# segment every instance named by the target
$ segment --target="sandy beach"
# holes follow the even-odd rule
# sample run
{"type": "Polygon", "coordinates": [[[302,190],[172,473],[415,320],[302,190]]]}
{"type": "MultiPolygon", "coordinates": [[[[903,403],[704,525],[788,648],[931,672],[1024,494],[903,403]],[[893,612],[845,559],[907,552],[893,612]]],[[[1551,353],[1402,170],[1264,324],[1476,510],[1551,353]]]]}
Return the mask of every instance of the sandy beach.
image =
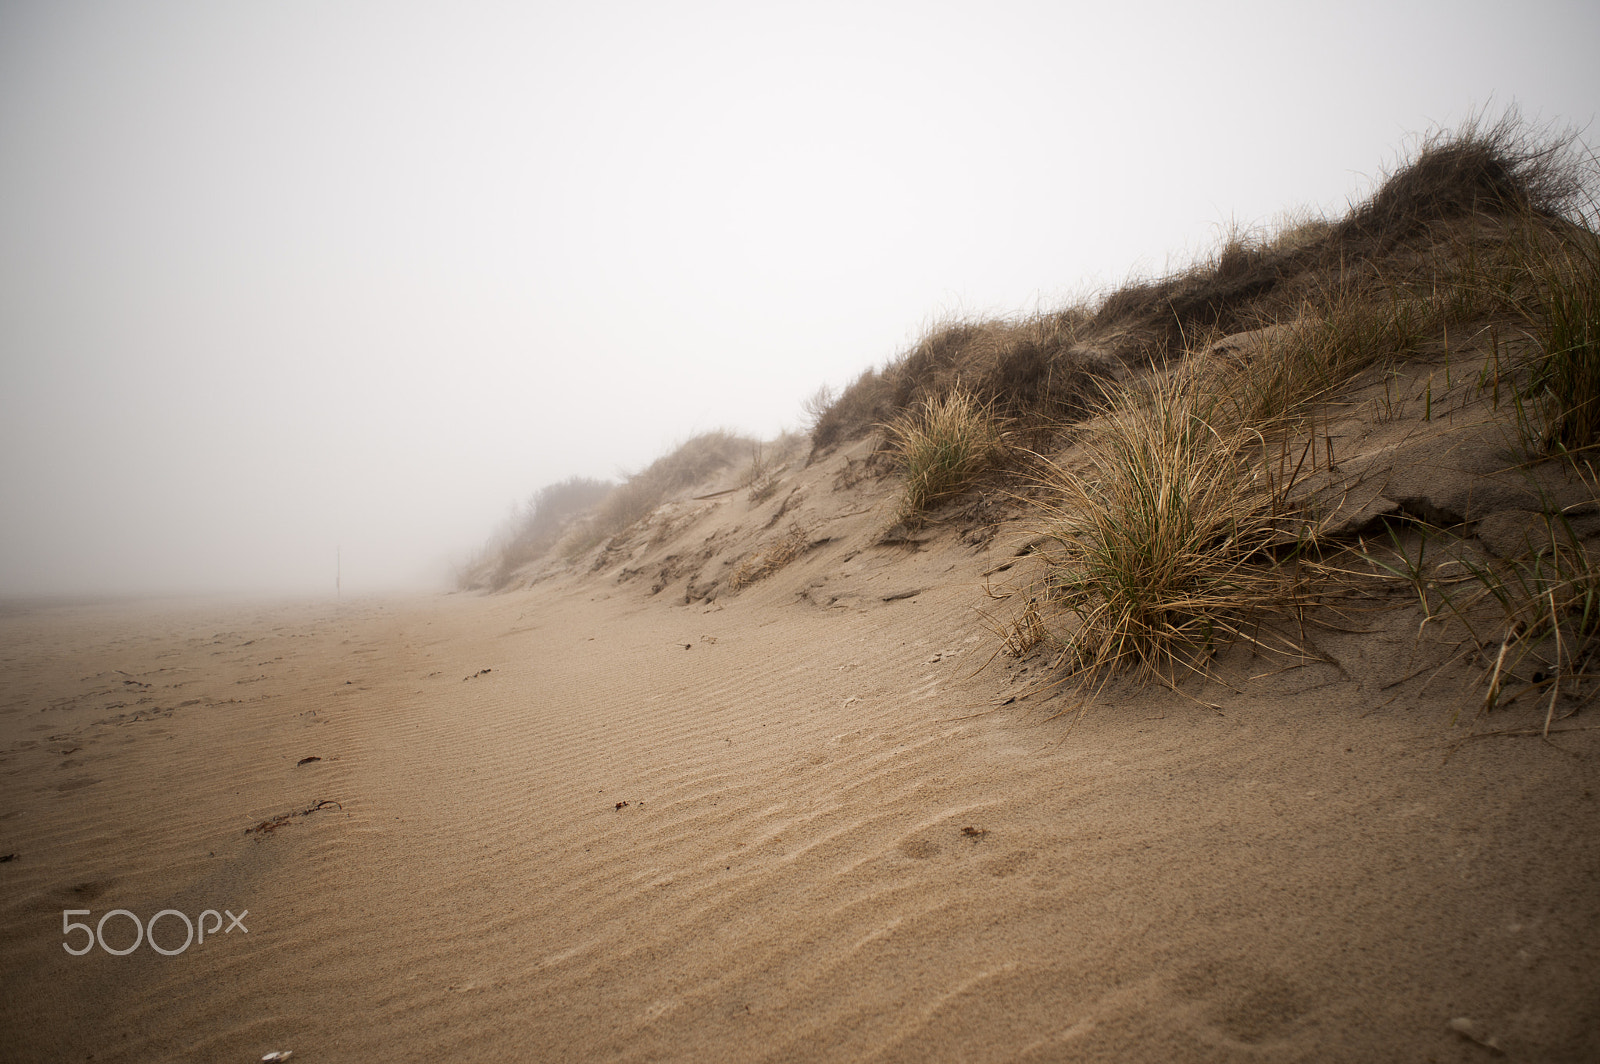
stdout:
{"type": "Polygon", "coordinates": [[[1600,4],[1384,4],[1380,10],[1179,4],[54,4],[0,4],[0,1064],[1600,1064],[1600,140],[1600,4]]]}
{"type": "MultiPolygon", "coordinates": [[[[1029,688],[1028,666],[1000,658],[980,615],[982,573],[1010,552],[954,535],[921,544],[854,547],[846,517],[836,538],[740,596],[690,604],[601,573],[496,594],[310,603],[161,602],[17,607],[0,617],[0,936],[6,960],[2,1057],[8,1060],[255,1060],[284,1049],[298,1060],[1590,1061],[1600,1056],[1600,783],[1596,731],[1468,740],[1451,724],[1469,695],[1456,674],[1401,678],[1412,620],[1393,614],[1387,633],[1322,637],[1339,665],[1269,666],[1239,651],[1218,671],[1224,682],[1180,694],[1110,684],[1074,727],[1062,694],[1029,688]],[[164,909],[202,921],[205,941],[163,956],[147,942],[123,956],[136,932],[123,914],[101,925],[101,942],[74,956],[98,924],[117,908],[146,920],[164,909]],[[204,911],[245,917],[223,934],[204,911]]],[[[159,922],[157,943],[174,952],[186,934],[175,915],[159,922]]]]}

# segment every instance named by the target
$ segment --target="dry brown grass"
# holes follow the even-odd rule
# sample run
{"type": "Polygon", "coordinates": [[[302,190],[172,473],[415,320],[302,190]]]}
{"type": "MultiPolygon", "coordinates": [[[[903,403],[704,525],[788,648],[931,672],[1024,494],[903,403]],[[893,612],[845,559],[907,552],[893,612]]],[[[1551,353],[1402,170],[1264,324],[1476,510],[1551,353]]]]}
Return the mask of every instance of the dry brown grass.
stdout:
{"type": "Polygon", "coordinates": [[[1084,415],[1099,397],[1098,379],[1118,370],[1100,350],[1077,343],[1078,332],[1089,316],[1081,307],[1012,320],[955,320],[934,326],[908,351],[881,370],[868,370],[818,415],[811,434],[815,447],[822,448],[857,437],[959,387],[1000,416],[1072,420],[1084,415]]]}
{"type": "Polygon", "coordinates": [[[1229,420],[1246,426],[1291,425],[1293,416],[1308,404],[1336,393],[1362,372],[1376,364],[1400,361],[1415,354],[1424,342],[1439,337],[1444,327],[1443,308],[1438,300],[1370,282],[1347,286],[1337,278],[1328,288],[1307,298],[1288,319],[1268,329],[1247,359],[1205,367],[1216,378],[1211,386],[1221,401],[1221,411],[1229,420]]]}
{"type": "Polygon", "coordinates": [[[1562,218],[1584,204],[1587,196],[1586,177],[1574,135],[1529,127],[1513,109],[1491,124],[1479,116],[1457,129],[1430,133],[1408,161],[1384,178],[1374,195],[1355,207],[1336,228],[1333,237],[1347,251],[1370,257],[1426,232],[1437,223],[1473,217],[1562,218]]]}
{"type": "Polygon", "coordinates": [[[740,487],[747,488],[749,502],[758,504],[772,497],[782,484],[782,475],[789,465],[800,453],[805,438],[797,433],[785,432],[773,441],[758,442],[753,445],[750,464],[740,481],[740,487]]]}
{"type": "Polygon", "coordinates": [[[899,520],[918,520],[938,503],[964,491],[988,469],[1003,459],[1006,445],[1004,429],[990,406],[958,386],[943,397],[927,397],[919,408],[904,412],[883,428],[890,448],[906,480],[899,520]]]}
{"type": "Polygon", "coordinates": [[[737,592],[772,575],[784,568],[806,551],[810,541],[810,532],[795,525],[781,537],[743,559],[729,578],[729,591],[737,592]]]}
{"type": "Polygon", "coordinates": [[[1181,673],[1198,670],[1212,649],[1240,638],[1280,651],[1291,646],[1253,633],[1262,614],[1298,617],[1301,601],[1298,569],[1282,563],[1273,552],[1292,516],[1285,501],[1290,485],[1273,478],[1261,464],[1261,432],[1219,416],[1218,399],[1193,375],[1156,378],[1146,391],[1121,393],[1093,424],[1080,452],[1085,471],[1051,463],[1046,477],[1055,499],[1042,505],[1042,529],[1055,545],[1042,552],[1047,562],[1046,604],[1056,617],[1066,619],[1062,662],[1069,677],[1105,676],[1129,670],[1173,684],[1181,673]]]}
{"type": "MultiPolygon", "coordinates": [[[[1329,398],[1372,365],[1413,356],[1454,327],[1520,320],[1539,341],[1538,363],[1519,375],[1512,394],[1542,405],[1555,449],[1587,448],[1585,418],[1600,414],[1600,358],[1593,343],[1600,239],[1573,219],[1574,196],[1581,183],[1566,140],[1535,142],[1506,121],[1426,140],[1419,154],[1344,220],[1270,238],[1234,236],[1213,260],[1183,275],[1122,290],[1106,300],[1090,328],[1117,325],[1141,337],[1153,362],[1181,343],[1192,358],[1179,372],[1151,375],[1147,392],[1118,395],[1084,433],[1085,473],[1055,465],[1044,516],[1057,548],[1047,554],[1048,621],[1065,620],[1062,662],[1068,676],[1083,679],[1128,671],[1173,682],[1186,672],[1203,672],[1216,646],[1242,639],[1272,650],[1299,652],[1311,585],[1297,557],[1311,542],[1285,543],[1286,530],[1308,526],[1290,507],[1294,475],[1265,461],[1309,403],[1329,398]],[[1203,361],[1197,338],[1265,325],[1247,356],[1203,361]],[[1526,242],[1547,248],[1558,234],[1561,257],[1543,256],[1540,270],[1527,269],[1526,242]]],[[[1465,618],[1498,603],[1501,617],[1496,669],[1553,645],[1553,675],[1588,669],[1600,620],[1600,583],[1591,557],[1553,533],[1548,548],[1528,561],[1469,570],[1475,596],[1445,600],[1465,618]]]]}
{"type": "MultiPolygon", "coordinates": [[[[1482,664],[1482,697],[1477,710],[1480,717],[1527,698],[1543,709],[1542,733],[1548,734],[1551,724],[1576,712],[1594,697],[1600,654],[1600,558],[1575,530],[1564,512],[1545,513],[1521,555],[1495,559],[1436,547],[1430,562],[1430,544],[1450,545],[1458,541],[1442,530],[1417,526],[1414,550],[1391,531],[1389,544],[1360,552],[1376,573],[1411,588],[1427,623],[1435,625],[1445,645],[1459,633],[1465,635],[1466,655],[1482,664]]],[[[1593,472],[1586,473],[1592,496],[1600,498],[1593,472]]]]}
{"type": "Polygon", "coordinates": [[[1527,430],[1525,434],[1545,451],[1585,457],[1600,445],[1600,216],[1530,244],[1522,267],[1532,292],[1528,319],[1539,349],[1530,366],[1524,395],[1538,412],[1540,431],[1527,430]]]}
{"type": "Polygon", "coordinates": [[[991,622],[991,628],[1001,640],[1001,649],[1010,657],[1022,659],[1039,647],[1054,645],[1055,641],[1035,596],[1027,602],[1014,618],[1006,622],[991,622]]]}

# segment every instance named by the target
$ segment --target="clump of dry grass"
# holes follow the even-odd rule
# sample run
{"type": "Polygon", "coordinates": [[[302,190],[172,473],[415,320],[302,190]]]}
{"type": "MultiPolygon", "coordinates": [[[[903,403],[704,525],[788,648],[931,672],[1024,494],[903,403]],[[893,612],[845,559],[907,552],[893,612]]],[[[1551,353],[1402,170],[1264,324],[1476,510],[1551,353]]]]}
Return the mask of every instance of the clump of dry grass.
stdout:
{"type": "Polygon", "coordinates": [[[1303,302],[1290,319],[1268,328],[1253,355],[1240,363],[1216,370],[1215,391],[1224,396],[1230,418],[1244,425],[1263,425],[1284,422],[1307,404],[1330,395],[1374,364],[1399,361],[1415,354],[1423,343],[1439,335],[1445,324],[1440,300],[1413,294],[1399,287],[1334,284],[1303,302]]]}
{"type": "Polygon", "coordinates": [[[959,387],[942,397],[928,397],[918,409],[904,413],[884,426],[889,446],[906,479],[900,519],[917,519],[942,500],[962,492],[1004,454],[1005,434],[990,406],[959,387]]]}
{"type": "Polygon", "coordinates": [[[795,525],[784,535],[764,548],[748,556],[741,561],[729,579],[729,591],[737,592],[778,572],[805,552],[810,542],[810,532],[795,525]]]}
{"type": "MultiPolygon", "coordinates": [[[[1130,666],[1169,676],[1206,646],[1243,636],[1245,620],[1298,614],[1305,599],[1298,575],[1273,563],[1268,547],[1282,540],[1289,486],[1250,459],[1251,441],[1285,433],[1308,403],[1326,398],[1372,365],[1413,357],[1426,342],[1446,339],[1450,323],[1527,305],[1542,347],[1521,394],[1543,404],[1551,449],[1570,451],[1595,445],[1584,420],[1592,414],[1600,429],[1600,357],[1596,353],[1600,250],[1592,230],[1565,219],[1579,185],[1563,142],[1538,146],[1505,123],[1430,139],[1417,158],[1342,222],[1282,244],[1232,240],[1206,274],[1114,296],[1108,311],[1129,314],[1139,303],[1158,298],[1180,323],[1196,296],[1234,278],[1234,288],[1268,268],[1279,273],[1252,313],[1287,307],[1246,358],[1225,365],[1197,365],[1152,389],[1148,401],[1120,398],[1089,437],[1090,473],[1057,476],[1056,537],[1063,547],[1050,572],[1054,603],[1078,622],[1068,650],[1073,671],[1111,671],[1130,666]],[[1495,291],[1481,279],[1516,275],[1521,241],[1559,251],[1537,258],[1537,278],[1515,291],[1495,291]],[[1462,219],[1493,233],[1493,242],[1471,245],[1469,262],[1451,262],[1443,289],[1435,277],[1440,249],[1459,252],[1462,219]],[[1284,262],[1313,263],[1335,251],[1342,257],[1337,271],[1308,272],[1287,285],[1284,262]]],[[[1556,544],[1529,563],[1472,572],[1483,597],[1501,604],[1515,648],[1554,640],[1557,663],[1596,628],[1593,569],[1587,554],[1556,544]]],[[[1230,311],[1194,321],[1229,322],[1230,311]]]]}
{"type": "Polygon", "coordinates": [[[1082,471],[1052,464],[1046,477],[1057,499],[1043,507],[1044,529],[1057,546],[1046,552],[1048,605],[1073,621],[1062,658],[1069,675],[1103,675],[1129,670],[1174,682],[1179,670],[1196,670],[1204,652],[1241,637],[1258,643],[1266,637],[1246,634],[1263,613],[1298,613],[1297,576],[1270,554],[1286,523],[1285,485],[1274,482],[1260,465],[1261,433],[1218,417],[1217,399],[1194,379],[1175,376],[1153,382],[1147,390],[1115,396],[1084,442],[1082,471]]]}
{"type": "Polygon", "coordinates": [[[1117,368],[1100,351],[1078,344],[1079,331],[1089,315],[1081,306],[1061,310],[1014,319],[946,321],[930,328],[912,347],[881,370],[869,370],[837,396],[821,392],[810,401],[808,411],[821,407],[812,424],[813,445],[821,449],[858,436],[959,388],[1005,417],[1028,416],[1056,420],[1081,418],[1099,398],[1098,379],[1117,368]]]}
{"type": "Polygon", "coordinates": [[[1575,226],[1556,239],[1543,241],[1528,259],[1534,287],[1534,326],[1541,350],[1533,366],[1527,393],[1541,412],[1545,431],[1541,442],[1546,450],[1574,454],[1600,446],[1600,237],[1599,226],[1575,226]]]}
{"type": "Polygon", "coordinates": [[[1040,646],[1048,646],[1054,644],[1054,638],[1039,607],[1037,597],[1032,597],[1015,617],[1007,622],[991,622],[992,630],[1001,638],[1001,648],[1008,656],[1019,659],[1023,658],[1040,646]]]}
{"type": "Polygon", "coordinates": [[[781,485],[781,481],[777,476],[767,475],[754,482],[750,485],[747,497],[750,503],[755,504],[763,503],[775,495],[781,485]]]}
{"type": "Polygon", "coordinates": [[[1529,127],[1512,108],[1491,124],[1480,118],[1469,120],[1456,130],[1437,131],[1426,137],[1409,161],[1384,179],[1374,194],[1356,207],[1337,226],[1333,237],[1344,250],[1367,254],[1380,253],[1423,233],[1438,222],[1470,217],[1563,217],[1583,202],[1586,190],[1583,168],[1573,151],[1574,137],[1529,127]]]}
{"type": "Polygon", "coordinates": [[[806,435],[814,435],[820,422],[827,416],[830,409],[835,406],[841,396],[829,384],[824,384],[802,402],[802,421],[806,435]]]}

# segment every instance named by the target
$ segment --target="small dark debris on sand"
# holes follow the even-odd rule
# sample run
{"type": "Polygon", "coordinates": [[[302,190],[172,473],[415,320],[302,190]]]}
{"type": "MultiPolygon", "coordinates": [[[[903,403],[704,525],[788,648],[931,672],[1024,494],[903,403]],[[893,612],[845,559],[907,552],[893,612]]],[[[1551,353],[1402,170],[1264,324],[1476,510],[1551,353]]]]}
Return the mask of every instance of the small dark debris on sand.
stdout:
{"type": "Polygon", "coordinates": [[[270,834],[279,828],[289,823],[292,819],[308,816],[313,813],[328,807],[342,808],[342,804],[333,800],[321,800],[301,811],[281,814],[276,817],[265,820],[253,827],[245,829],[244,833],[270,834]]]}

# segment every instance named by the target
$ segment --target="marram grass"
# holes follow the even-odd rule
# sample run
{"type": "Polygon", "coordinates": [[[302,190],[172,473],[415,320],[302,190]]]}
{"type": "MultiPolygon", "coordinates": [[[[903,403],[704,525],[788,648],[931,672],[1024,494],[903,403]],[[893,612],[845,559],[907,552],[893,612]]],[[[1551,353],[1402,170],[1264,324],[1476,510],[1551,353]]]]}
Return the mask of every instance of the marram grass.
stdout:
{"type": "Polygon", "coordinates": [[[962,492],[1001,456],[1005,437],[990,407],[959,386],[941,397],[931,397],[883,427],[906,480],[901,519],[916,519],[942,500],[962,492]]]}
{"type": "Polygon", "coordinates": [[[1600,446],[1600,234],[1585,226],[1538,256],[1530,267],[1538,282],[1542,356],[1535,368],[1531,387],[1544,411],[1546,427],[1545,447],[1552,451],[1574,453],[1600,446]]]}
{"type": "Polygon", "coordinates": [[[1046,506],[1044,527],[1056,546],[1046,552],[1048,599],[1055,612],[1070,619],[1063,660],[1070,674],[1082,677],[1130,671],[1174,681],[1179,670],[1195,670],[1211,648],[1243,637],[1259,643],[1262,636],[1250,634],[1263,612],[1290,615],[1298,610],[1293,567],[1277,562],[1268,549],[1281,542],[1290,524],[1282,502],[1283,484],[1275,484],[1261,468],[1261,433],[1249,428],[1218,428],[1217,401],[1191,380],[1157,381],[1144,393],[1128,392],[1115,397],[1086,440],[1084,465],[1074,469],[1047,463],[1046,482],[1055,489],[1056,501],[1046,506]]]}

